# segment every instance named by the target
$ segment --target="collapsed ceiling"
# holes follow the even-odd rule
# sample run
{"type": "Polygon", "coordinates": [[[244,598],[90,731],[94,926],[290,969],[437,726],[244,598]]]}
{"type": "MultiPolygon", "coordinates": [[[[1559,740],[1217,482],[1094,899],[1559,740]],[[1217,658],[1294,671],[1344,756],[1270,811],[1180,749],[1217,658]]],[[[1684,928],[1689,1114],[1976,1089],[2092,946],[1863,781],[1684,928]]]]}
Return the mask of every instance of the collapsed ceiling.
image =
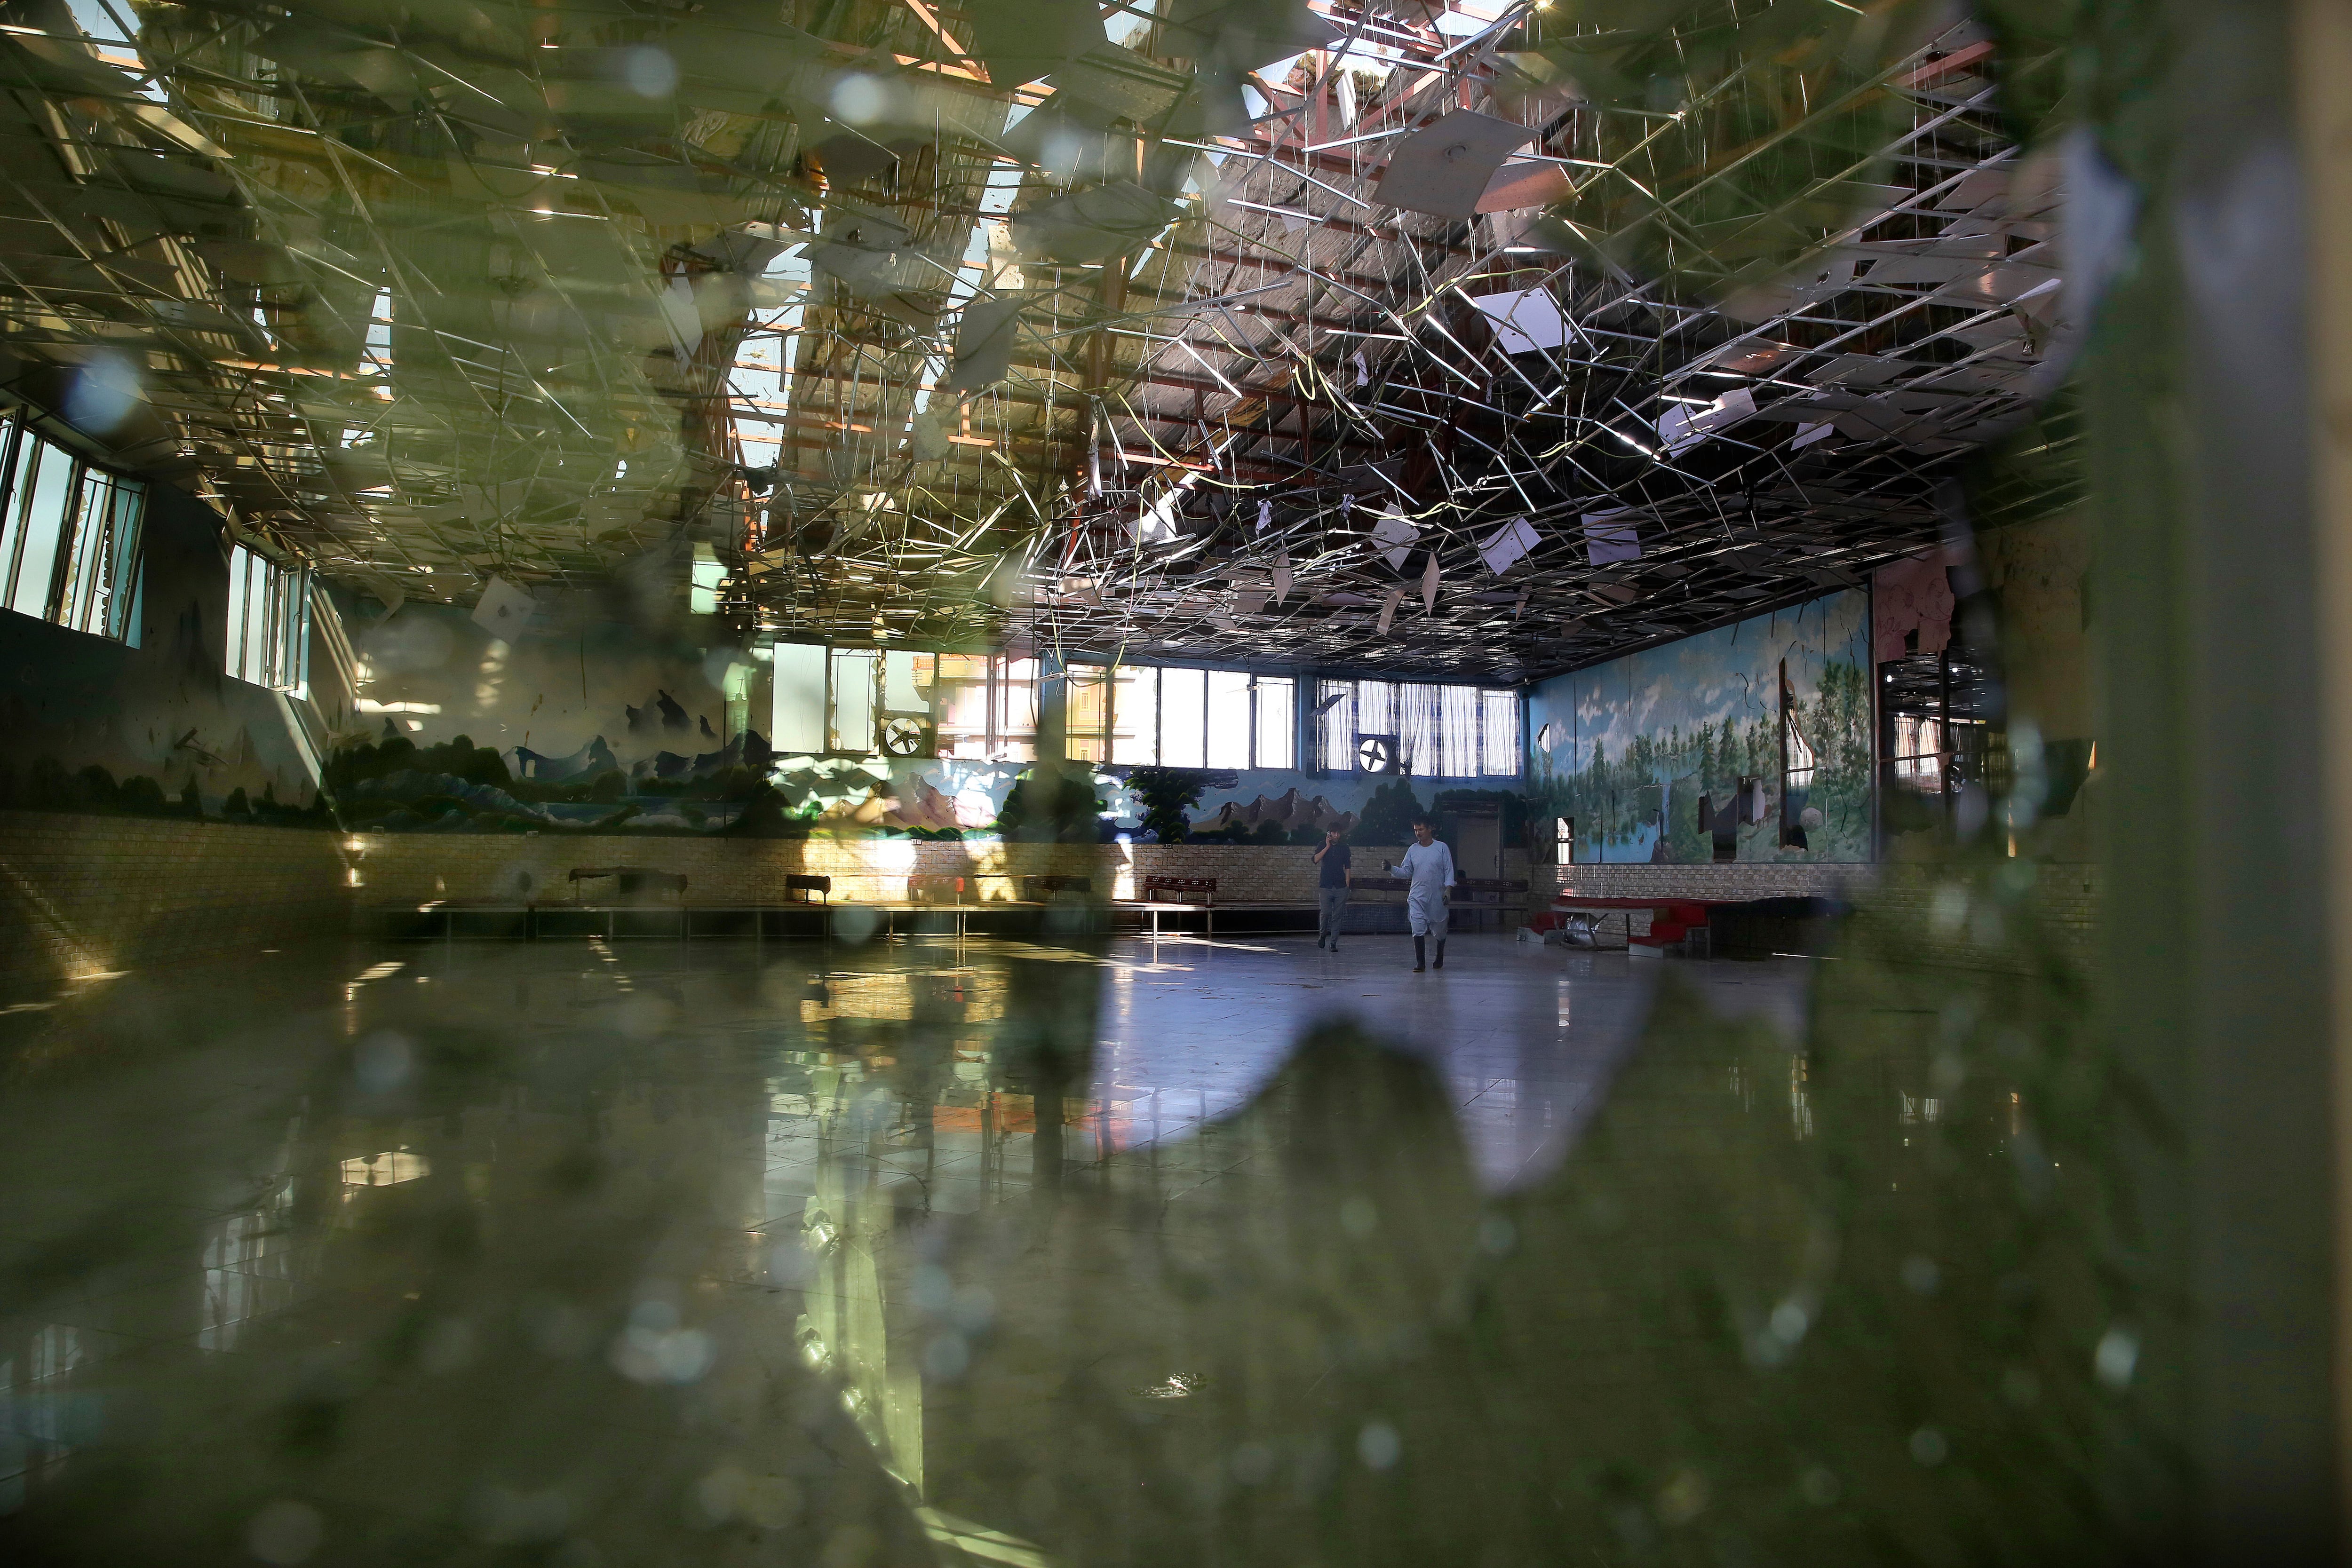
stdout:
{"type": "Polygon", "coordinates": [[[1522,678],[1837,586],[1937,535],[1936,485],[1957,455],[2027,420],[2064,364],[2052,160],[2021,160],[1998,113],[1997,57],[1990,37],[1937,5],[1795,0],[1552,0],[1551,5],[1084,0],[730,0],[381,4],[15,0],[0,30],[11,156],[0,170],[0,379],[143,468],[213,496],[238,529],[381,600],[470,600],[492,575],[533,587],[621,585],[665,604],[694,581],[739,634],[929,647],[1001,643],[1116,655],[1522,678]]]}

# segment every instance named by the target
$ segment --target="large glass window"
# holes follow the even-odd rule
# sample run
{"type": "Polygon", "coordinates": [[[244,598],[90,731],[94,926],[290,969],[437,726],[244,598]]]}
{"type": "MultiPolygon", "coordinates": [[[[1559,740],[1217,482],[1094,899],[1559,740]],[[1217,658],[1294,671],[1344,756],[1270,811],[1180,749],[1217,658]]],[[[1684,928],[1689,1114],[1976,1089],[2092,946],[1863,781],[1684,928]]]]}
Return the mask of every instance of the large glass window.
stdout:
{"type": "MultiPolygon", "coordinates": [[[[775,728],[779,751],[811,750],[816,714],[824,714],[825,749],[870,754],[878,725],[911,716],[933,726],[940,758],[1022,762],[1034,758],[1040,662],[1003,656],[807,647],[779,643],[772,654],[776,681],[775,728]]],[[[1194,668],[1072,664],[1065,675],[1066,743],[1070,758],[1099,764],[1232,768],[1286,768],[1297,767],[1296,684],[1291,678],[1194,668]]]]}
{"type": "Polygon", "coordinates": [[[1364,764],[1358,742],[1364,737],[1394,737],[1396,764],[1402,772],[1425,777],[1517,777],[1520,771],[1519,695],[1512,690],[1451,685],[1327,679],[1318,682],[1313,752],[1328,772],[1356,771],[1364,764]]]}
{"type": "Polygon", "coordinates": [[[1160,671],[1154,667],[1118,665],[1113,670],[1113,728],[1111,761],[1122,765],[1152,765],[1158,760],[1159,685],[1160,671]]]}
{"type": "Polygon", "coordinates": [[[144,493],[143,485],[97,470],[85,470],[81,480],[57,620],[75,629],[121,641],[134,630],[131,619],[136,591],[144,493]]]}
{"type": "Polygon", "coordinates": [[[1251,676],[1241,672],[1210,671],[1206,680],[1206,765],[1213,768],[1249,768],[1254,739],[1251,676]]]}
{"type": "Polygon", "coordinates": [[[1895,737],[1893,768],[1895,778],[1936,793],[1942,789],[1942,732],[1937,719],[1908,714],[1893,715],[1895,737]]]}
{"type": "Polygon", "coordinates": [[[54,592],[56,565],[66,528],[76,460],[62,449],[27,434],[23,436],[8,511],[11,527],[6,606],[17,612],[47,619],[54,592]]]}
{"type": "Polygon", "coordinates": [[[831,703],[830,746],[835,751],[864,754],[876,750],[876,682],[881,655],[875,650],[835,650],[831,653],[831,703]]]}
{"type": "Polygon", "coordinates": [[[120,641],[136,635],[132,610],[137,592],[144,486],[88,466],[67,451],[15,424],[8,424],[0,440],[0,607],[120,641]]]}
{"type": "Polygon", "coordinates": [[[1068,738],[1072,757],[1122,765],[1222,768],[1296,767],[1294,685],[1289,678],[1179,667],[1072,665],[1068,738]]]}
{"type": "Polygon", "coordinates": [[[1033,658],[1000,658],[997,663],[992,758],[999,760],[1027,761],[1034,759],[1038,709],[1039,662],[1033,658]]]}
{"type": "MultiPolygon", "coordinates": [[[[967,760],[1027,760],[1034,751],[1036,662],[986,655],[869,649],[828,649],[813,645],[777,643],[773,649],[775,748],[781,753],[833,752],[871,756],[883,748],[886,730],[894,747],[910,741],[909,723],[929,732],[937,757],[967,760]]],[[[893,755],[931,755],[920,747],[893,755]]]]}
{"type": "Polygon", "coordinates": [[[1328,772],[1352,772],[1357,767],[1355,736],[1358,732],[1355,699],[1357,682],[1319,682],[1313,720],[1315,730],[1314,753],[1322,770],[1328,772]]]}
{"type": "Polygon", "coordinates": [[[1438,773],[1446,777],[1471,777],[1483,773],[1481,693],[1475,688],[1457,685],[1438,686],[1436,748],[1439,758],[1438,773]]]}
{"type": "MultiPolygon", "coordinates": [[[[1402,729],[1397,701],[1397,687],[1393,683],[1368,680],[1356,682],[1355,728],[1358,735],[1400,737],[1402,729]]],[[[1358,754],[1354,739],[1350,737],[1347,750],[1351,768],[1358,754]]]]}
{"type": "Polygon", "coordinates": [[[777,643],[772,653],[772,743],[778,752],[807,754],[827,749],[827,651],[814,644],[777,643]]]}
{"type": "Polygon", "coordinates": [[[1207,672],[1197,669],[1163,668],[1160,672],[1160,764],[1170,768],[1201,768],[1206,766],[1207,672]]]}
{"type": "Polygon", "coordinates": [[[1482,775],[1492,777],[1518,777],[1524,766],[1523,719],[1522,699],[1518,691],[1507,689],[1485,689],[1481,691],[1480,706],[1482,775]]]}
{"type": "Polygon", "coordinates": [[[1073,664],[1066,667],[1066,755],[1073,759],[1102,763],[1110,760],[1111,672],[1101,666],[1073,664]]]}
{"type": "Polygon", "coordinates": [[[1255,765],[1259,768],[1295,768],[1299,764],[1294,737],[1296,734],[1295,684],[1289,677],[1256,676],[1255,682],[1256,749],[1255,765]]]}
{"type": "Polygon", "coordinates": [[[226,673],[252,684],[299,695],[306,695],[310,616],[308,571],[298,567],[282,566],[240,545],[231,549],[226,673]]]}
{"type": "Polygon", "coordinates": [[[990,757],[990,704],[992,659],[984,655],[937,654],[932,679],[933,706],[940,757],[979,760],[990,757]]]}

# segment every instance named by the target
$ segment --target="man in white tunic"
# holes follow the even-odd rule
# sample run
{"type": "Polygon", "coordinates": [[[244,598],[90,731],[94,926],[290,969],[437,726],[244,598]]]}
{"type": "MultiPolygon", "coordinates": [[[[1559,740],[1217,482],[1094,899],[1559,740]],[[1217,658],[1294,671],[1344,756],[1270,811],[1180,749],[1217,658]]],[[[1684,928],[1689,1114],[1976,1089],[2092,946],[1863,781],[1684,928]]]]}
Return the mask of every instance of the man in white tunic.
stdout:
{"type": "Polygon", "coordinates": [[[1388,868],[1411,879],[1407,910],[1414,942],[1416,974],[1427,968],[1425,941],[1433,936],[1436,944],[1435,967],[1443,969],[1447,929],[1446,891],[1456,880],[1450,847],[1434,838],[1432,824],[1424,818],[1413,822],[1414,843],[1408,848],[1401,863],[1388,868]]]}

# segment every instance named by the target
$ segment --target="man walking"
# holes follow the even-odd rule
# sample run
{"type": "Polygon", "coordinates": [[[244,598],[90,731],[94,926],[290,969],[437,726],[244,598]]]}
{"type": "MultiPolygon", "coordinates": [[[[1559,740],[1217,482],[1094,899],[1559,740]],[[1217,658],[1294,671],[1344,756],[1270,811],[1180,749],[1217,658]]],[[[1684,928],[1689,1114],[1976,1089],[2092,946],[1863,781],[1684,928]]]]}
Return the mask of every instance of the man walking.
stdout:
{"type": "Polygon", "coordinates": [[[1319,910],[1318,946],[1335,952],[1349,893],[1351,851],[1342,841],[1342,831],[1336,827],[1328,830],[1324,843],[1312,856],[1318,867],[1318,895],[1319,910]]]}
{"type": "Polygon", "coordinates": [[[1416,818],[1412,825],[1414,840],[1399,865],[1388,869],[1409,877],[1411,883],[1408,898],[1408,914],[1414,942],[1416,974],[1426,969],[1425,939],[1435,938],[1435,967],[1443,969],[1448,917],[1445,894],[1456,879],[1449,846],[1434,839],[1433,826],[1426,818],[1416,818]]]}

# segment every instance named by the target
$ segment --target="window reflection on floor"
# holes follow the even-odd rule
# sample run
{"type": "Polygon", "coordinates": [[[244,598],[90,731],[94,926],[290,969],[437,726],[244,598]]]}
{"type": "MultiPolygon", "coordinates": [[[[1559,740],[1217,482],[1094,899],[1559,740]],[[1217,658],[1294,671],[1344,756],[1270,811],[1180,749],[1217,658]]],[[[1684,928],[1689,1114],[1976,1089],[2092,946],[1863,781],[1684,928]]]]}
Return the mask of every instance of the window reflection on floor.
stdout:
{"type": "Polygon", "coordinates": [[[297,964],[231,1009],[203,977],[162,977],[21,1020],[53,1064],[0,1108],[8,1367],[0,1544],[173,1557],[209,1519],[264,1561],[391,1562],[513,1546],[575,1562],[1537,1562],[1571,1525],[1602,1562],[1814,1549],[1899,1521],[1918,1537],[2050,1540],[2095,1529],[2079,1501],[1965,1524],[2052,1467],[2080,1470],[2118,1327],[2075,1222],[2064,1126],[2036,1122],[2034,1064],[1981,1044],[2063,1024],[2014,988],[1861,964],[1668,965],[1464,937],[1442,977],[1414,977],[1377,940],[1336,959],[1288,943],[530,946],[408,950],[297,964]]]}

